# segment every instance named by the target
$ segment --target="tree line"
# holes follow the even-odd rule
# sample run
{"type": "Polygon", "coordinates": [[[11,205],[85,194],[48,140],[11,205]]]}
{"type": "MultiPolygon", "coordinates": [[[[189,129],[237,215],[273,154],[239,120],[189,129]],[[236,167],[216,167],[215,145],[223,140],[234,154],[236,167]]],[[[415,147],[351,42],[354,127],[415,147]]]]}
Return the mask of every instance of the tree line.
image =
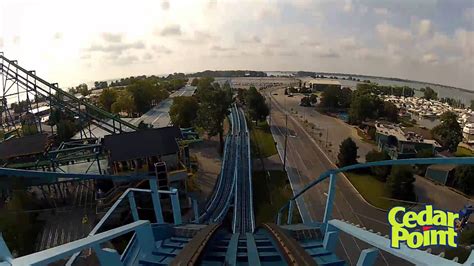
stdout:
{"type": "Polygon", "coordinates": [[[209,70],[205,70],[205,71],[193,73],[194,74],[189,74],[188,77],[203,77],[207,78],[220,77],[267,77],[267,73],[262,71],[237,70],[219,70],[215,71],[209,70]]]}

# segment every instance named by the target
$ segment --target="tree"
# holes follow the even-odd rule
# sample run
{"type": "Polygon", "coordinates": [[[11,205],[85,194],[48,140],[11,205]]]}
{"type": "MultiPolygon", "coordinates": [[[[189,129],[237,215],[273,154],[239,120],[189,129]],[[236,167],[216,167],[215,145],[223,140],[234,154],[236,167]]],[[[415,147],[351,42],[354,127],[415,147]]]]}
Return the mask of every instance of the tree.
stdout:
{"type": "Polygon", "coordinates": [[[33,135],[38,133],[38,130],[36,125],[35,124],[27,123],[23,123],[21,128],[23,136],[33,135]]]}
{"type": "Polygon", "coordinates": [[[74,136],[77,131],[77,127],[74,121],[75,120],[66,119],[62,119],[56,124],[57,126],[57,134],[60,141],[70,140],[69,139],[74,136]]]}
{"type": "Polygon", "coordinates": [[[311,107],[311,102],[310,97],[306,97],[308,96],[301,98],[300,102],[300,106],[309,107],[311,107]]]}
{"type": "Polygon", "coordinates": [[[206,130],[209,136],[214,136],[219,135],[220,146],[222,151],[223,145],[223,122],[228,113],[233,100],[231,87],[227,84],[222,89],[217,83],[213,83],[213,78],[200,78],[197,90],[197,97],[199,98],[200,104],[197,114],[197,124],[201,127],[206,130]]]}
{"type": "Polygon", "coordinates": [[[338,163],[339,167],[342,167],[350,165],[357,164],[357,152],[358,148],[356,144],[351,138],[346,138],[340,145],[340,147],[338,157],[338,163]]]}
{"type": "Polygon", "coordinates": [[[333,88],[324,90],[321,96],[320,106],[330,109],[335,109],[340,107],[339,104],[340,99],[342,95],[342,91],[339,89],[331,89],[333,88]]]}
{"type": "Polygon", "coordinates": [[[194,78],[191,83],[191,86],[197,86],[199,82],[199,79],[198,78],[194,78]]]}
{"type": "Polygon", "coordinates": [[[386,184],[387,189],[391,193],[391,197],[397,199],[401,200],[414,201],[416,197],[415,196],[414,188],[413,184],[415,180],[413,173],[410,166],[393,166],[390,174],[387,179],[386,184]]]}
{"type": "MultiPolygon", "coordinates": [[[[369,162],[374,162],[378,161],[389,160],[391,159],[387,152],[383,151],[380,152],[375,150],[371,150],[373,151],[368,152],[366,156],[366,161],[369,162]]],[[[391,170],[391,166],[377,166],[375,167],[371,167],[370,170],[372,174],[376,176],[380,179],[385,182],[387,177],[389,174],[391,170]]]]}
{"type": "Polygon", "coordinates": [[[170,108],[170,112],[169,112],[172,123],[177,126],[184,128],[192,126],[197,116],[197,112],[199,108],[199,105],[197,101],[194,97],[176,97],[173,99],[173,103],[170,108]]]}
{"type": "Polygon", "coordinates": [[[388,121],[395,122],[395,123],[398,122],[398,115],[399,111],[397,107],[393,103],[389,102],[384,102],[383,107],[383,112],[384,116],[388,121]]]}
{"type": "Polygon", "coordinates": [[[35,199],[23,188],[21,189],[14,189],[11,199],[0,211],[0,231],[11,251],[15,253],[19,256],[26,255],[34,252],[34,241],[31,240],[36,238],[38,232],[41,227],[41,223],[36,220],[36,214],[23,212],[26,210],[34,209],[35,199]]]}
{"type": "Polygon", "coordinates": [[[471,100],[470,105],[471,110],[474,110],[474,100],[471,100]]]}
{"type": "Polygon", "coordinates": [[[454,186],[459,189],[463,192],[469,195],[470,195],[474,194],[474,166],[470,165],[466,165],[462,166],[459,166],[455,168],[454,181],[454,186]]]}
{"type": "Polygon", "coordinates": [[[80,93],[82,96],[86,96],[86,95],[90,94],[90,90],[89,92],[87,84],[83,83],[79,85],[76,88],[76,92],[80,93]]]}
{"type": "MultiPolygon", "coordinates": [[[[416,155],[417,158],[429,158],[434,157],[434,154],[432,149],[425,149],[418,151],[416,155]]],[[[426,172],[428,165],[416,165],[417,169],[417,174],[424,176],[426,172]]]]}
{"type": "Polygon", "coordinates": [[[432,88],[428,87],[425,87],[423,91],[424,95],[423,97],[428,100],[436,100],[438,99],[438,95],[436,91],[435,92],[432,88]]]}
{"type": "Polygon", "coordinates": [[[269,114],[269,109],[266,103],[265,104],[265,99],[263,95],[259,92],[258,92],[256,88],[252,86],[249,89],[246,93],[245,98],[245,102],[248,109],[248,112],[251,118],[251,119],[255,120],[257,125],[257,122],[265,119],[269,114]]]}
{"type": "Polygon", "coordinates": [[[314,104],[318,104],[317,103],[318,98],[316,94],[311,94],[310,96],[310,100],[311,104],[316,105],[314,104]]]}
{"type": "Polygon", "coordinates": [[[126,112],[129,116],[135,112],[135,106],[133,98],[131,94],[127,91],[121,91],[118,95],[118,96],[116,100],[112,105],[110,110],[114,113],[126,112]]]}
{"type": "Polygon", "coordinates": [[[457,116],[454,112],[447,111],[441,115],[440,120],[443,122],[432,129],[432,133],[434,137],[443,147],[447,148],[450,152],[456,152],[458,144],[462,141],[462,131],[461,127],[457,121],[457,116]]]}
{"type": "Polygon", "coordinates": [[[117,97],[117,94],[115,90],[113,89],[104,89],[101,93],[98,100],[99,100],[100,105],[107,111],[110,112],[112,104],[116,101],[117,97]]]}
{"type": "Polygon", "coordinates": [[[352,102],[350,106],[349,113],[349,122],[353,124],[358,124],[370,118],[377,118],[383,113],[384,103],[378,96],[370,94],[357,94],[352,97],[352,102]]]}

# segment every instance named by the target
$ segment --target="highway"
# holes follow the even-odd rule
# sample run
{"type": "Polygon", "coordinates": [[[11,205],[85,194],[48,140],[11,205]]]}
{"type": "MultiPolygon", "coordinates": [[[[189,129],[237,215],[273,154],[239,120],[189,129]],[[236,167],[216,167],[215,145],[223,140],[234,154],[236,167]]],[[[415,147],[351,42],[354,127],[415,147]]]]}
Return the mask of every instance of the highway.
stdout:
{"type": "MultiPolygon", "coordinates": [[[[334,164],[326,154],[295,119],[288,112],[288,125],[289,135],[287,145],[286,169],[289,178],[293,193],[300,191],[306,184],[315,179],[326,170],[336,168],[334,164]]],[[[389,234],[390,227],[387,222],[387,213],[377,209],[366,203],[357,191],[344,176],[338,175],[333,213],[332,218],[345,219],[383,234],[389,234]]],[[[328,185],[328,179],[321,184],[314,187],[296,202],[305,223],[322,221],[327,197],[328,185]]],[[[285,119],[287,112],[283,107],[283,103],[276,100],[271,93],[275,89],[265,90],[267,97],[272,97],[271,116],[271,130],[277,145],[277,150],[283,159],[284,141],[286,132],[285,119]]],[[[337,250],[337,255],[352,265],[356,264],[361,251],[369,246],[349,235],[341,233],[337,250]]],[[[377,258],[376,265],[407,265],[407,262],[384,252],[377,258]]]]}

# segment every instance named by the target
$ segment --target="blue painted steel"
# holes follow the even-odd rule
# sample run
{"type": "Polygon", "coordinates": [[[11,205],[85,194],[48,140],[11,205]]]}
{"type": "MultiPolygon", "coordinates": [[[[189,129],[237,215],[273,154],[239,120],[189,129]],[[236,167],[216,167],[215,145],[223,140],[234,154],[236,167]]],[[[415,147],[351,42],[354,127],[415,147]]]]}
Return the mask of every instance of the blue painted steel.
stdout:
{"type": "MultiPolygon", "coordinates": [[[[376,166],[403,165],[428,164],[448,164],[465,165],[474,164],[474,157],[445,157],[441,158],[423,158],[409,159],[389,160],[373,162],[352,165],[344,167],[337,169],[332,169],[327,171],[323,173],[316,179],[312,181],[301,190],[294,195],[290,200],[295,200],[311,188],[320,183],[326,179],[332,174],[336,174],[347,171],[376,166]]],[[[279,213],[288,207],[289,203],[288,202],[279,209],[279,213]]]]}
{"type": "Polygon", "coordinates": [[[258,251],[256,244],[255,239],[252,233],[246,233],[246,241],[247,251],[248,261],[249,265],[256,265],[256,266],[260,265],[260,261],[258,251]]]}
{"type": "Polygon", "coordinates": [[[179,225],[182,224],[181,208],[180,207],[179,197],[178,190],[175,188],[171,188],[171,190],[172,194],[170,194],[171,200],[172,210],[173,214],[174,222],[175,225],[179,225]]]}
{"type": "Polygon", "coordinates": [[[1,231],[0,234],[0,262],[3,261],[9,262],[10,263],[13,257],[11,253],[2,236],[1,231]]]}
{"type": "Polygon", "coordinates": [[[375,264],[375,261],[378,255],[379,251],[377,248],[369,248],[362,250],[362,251],[359,258],[357,263],[356,266],[371,266],[375,264]]]}
{"type": "Polygon", "coordinates": [[[295,201],[292,200],[290,201],[289,202],[288,214],[287,219],[287,224],[291,224],[292,222],[293,213],[294,209],[295,201]]]}
{"type": "Polygon", "coordinates": [[[335,250],[338,239],[338,231],[334,231],[327,231],[325,234],[323,242],[323,247],[327,250],[332,252],[336,251],[335,250]]]}
{"type": "Polygon", "coordinates": [[[128,194],[128,198],[130,206],[130,208],[134,221],[138,221],[139,220],[139,216],[137,208],[133,191],[130,191],[128,194]]]}
{"type": "Polygon", "coordinates": [[[323,220],[323,226],[326,227],[327,222],[331,219],[333,206],[333,201],[335,196],[336,180],[336,175],[334,174],[330,174],[330,181],[328,189],[328,193],[325,210],[323,220]]]}
{"type": "MultiPolygon", "coordinates": [[[[391,241],[390,239],[365,230],[345,222],[334,219],[328,222],[329,225],[333,226],[339,230],[349,234],[374,247],[388,252],[409,262],[416,265],[456,265],[460,265],[459,263],[445,259],[439,256],[420,250],[408,248],[405,244],[402,244],[399,249],[391,248],[391,241]]],[[[472,253],[464,264],[465,265],[473,265],[474,261],[474,253],[472,253]]]]}
{"type": "Polygon", "coordinates": [[[198,203],[196,199],[192,199],[193,210],[194,214],[194,221],[195,223],[199,223],[199,208],[198,203]]]}
{"type": "Polygon", "coordinates": [[[157,181],[156,179],[150,179],[149,181],[149,185],[151,190],[151,194],[154,210],[155,216],[157,223],[164,223],[161,204],[160,200],[160,196],[158,192],[157,181]]]}
{"type": "Polygon", "coordinates": [[[240,233],[236,233],[232,235],[226,252],[225,261],[227,265],[236,265],[237,263],[237,259],[238,245],[240,233]]]}
{"type": "Polygon", "coordinates": [[[145,253],[150,252],[154,245],[153,235],[149,221],[137,221],[111,230],[81,239],[59,246],[32,254],[17,258],[13,260],[13,265],[46,265],[67,257],[75,253],[88,248],[92,248],[100,244],[105,243],[120,236],[130,232],[135,232],[141,248],[145,253]]]}
{"type": "Polygon", "coordinates": [[[108,248],[101,248],[99,244],[96,244],[93,248],[94,251],[97,256],[99,261],[101,265],[115,265],[120,266],[124,265],[120,259],[120,256],[116,250],[108,248]]]}

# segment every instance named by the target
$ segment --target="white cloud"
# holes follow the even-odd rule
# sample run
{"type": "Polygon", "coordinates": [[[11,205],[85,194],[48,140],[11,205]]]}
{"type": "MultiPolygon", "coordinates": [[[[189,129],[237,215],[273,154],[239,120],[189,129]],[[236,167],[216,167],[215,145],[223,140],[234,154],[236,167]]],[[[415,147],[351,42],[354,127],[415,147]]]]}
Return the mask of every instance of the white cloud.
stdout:
{"type": "Polygon", "coordinates": [[[168,25],[162,29],[159,33],[159,35],[164,36],[178,36],[182,34],[181,28],[180,25],[174,24],[172,25],[168,25]]]}
{"type": "Polygon", "coordinates": [[[422,62],[429,63],[437,63],[439,59],[439,57],[435,54],[431,53],[427,53],[422,56],[422,62]]]}
{"type": "Polygon", "coordinates": [[[378,24],[376,27],[376,32],[379,38],[383,41],[387,43],[403,43],[411,41],[413,37],[410,31],[390,25],[385,22],[386,23],[378,24]]]}
{"type": "Polygon", "coordinates": [[[428,36],[428,35],[432,34],[433,29],[432,27],[432,23],[431,21],[427,19],[422,19],[424,20],[420,20],[420,21],[418,24],[418,35],[424,37],[428,36]]]}
{"type": "Polygon", "coordinates": [[[354,9],[353,8],[352,1],[350,0],[346,0],[344,5],[343,8],[344,11],[349,13],[350,12],[354,9]]]}
{"type": "Polygon", "coordinates": [[[469,7],[471,8],[466,8],[463,13],[463,17],[466,21],[472,25],[474,24],[474,7],[469,7]]]}
{"type": "Polygon", "coordinates": [[[61,32],[56,32],[53,36],[53,37],[55,40],[59,40],[62,39],[63,35],[61,32]]]}
{"type": "Polygon", "coordinates": [[[354,37],[348,37],[340,39],[340,44],[343,49],[353,49],[357,47],[359,45],[357,41],[354,37]]]}
{"type": "Polygon", "coordinates": [[[173,51],[166,47],[162,45],[154,45],[153,44],[152,49],[155,53],[162,54],[171,54],[173,51]]]}
{"type": "Polygon", "coordinates": [[[116,43],[118,43],[122,41],[123,35],[120,33],[113,33],[105,32],[101,34],[102,38],[107,42],[116,43]]]}
{"type": "Polygon", "coordinates": [[[386,8],[373,8],[373,10],[376,15],[383,16],[387,16],[389,14],[389,10],[386,8]]]}
{"type": "Polygon", "coordinates": [[[0,47],[3,47],[4,43],[3,44],[3,40],[4,39],[0,38],[0,47]]]}
{"type": "Polygon", "coordinates": [[[169,10],[170,6],[170,4],[168,0],[162,0],[161,4],[161,8],[164,10],[169,10]]]}

